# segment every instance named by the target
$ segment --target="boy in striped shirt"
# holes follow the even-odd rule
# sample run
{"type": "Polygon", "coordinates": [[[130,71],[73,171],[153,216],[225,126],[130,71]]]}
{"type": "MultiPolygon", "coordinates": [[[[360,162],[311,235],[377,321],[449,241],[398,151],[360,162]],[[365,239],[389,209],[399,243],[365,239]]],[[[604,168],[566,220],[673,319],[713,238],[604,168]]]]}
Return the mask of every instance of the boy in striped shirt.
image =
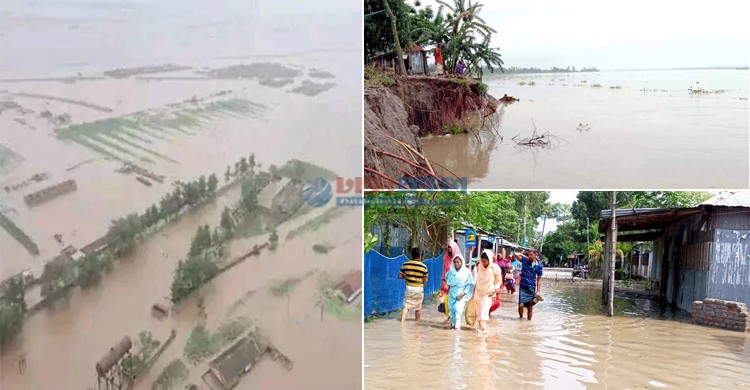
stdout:
{"type": "Polygon", "coordinates": [[[401,322],[404,323],[409,310],[415,310],[415,320],[419,321],[421,317],[422,302],[424,295],[424,287],[428,279],[428,270],[426,266],[422,261],[421,256],[422,254],[420,249],[415,247],[410,249],[410,255],[411,259],[403,264],[397,278],[406,280],[406,288],[404,301],[404,305],[401,316],[401,322]]]}

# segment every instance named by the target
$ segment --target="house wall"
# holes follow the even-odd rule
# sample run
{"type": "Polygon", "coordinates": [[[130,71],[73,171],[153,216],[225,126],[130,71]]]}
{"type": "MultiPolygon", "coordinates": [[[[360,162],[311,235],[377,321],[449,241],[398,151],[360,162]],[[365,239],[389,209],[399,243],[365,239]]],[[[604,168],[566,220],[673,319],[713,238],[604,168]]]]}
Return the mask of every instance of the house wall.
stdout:
{"type": "Polygon", "coordinates": [[[738,209],[734,208],[716,210],[713,215],[715,230],[715,241],[708,276],[707,295],[711,298],[750,304],[750,213],[737,213],[738,209]]]}
{"type": "Polygon", "coordinates": [[[651,280],[661,281],[662,266],[662,262],[664,257],[664,241],[663,237],[653,241],[653,249],[651,253],[651,259],[649,265],[649,269],[648,278],[651,280]]]}
{"type": "Polygon", "coordinates": [[[692,301],[706,299],[707,289],[709,259],[711,255],[711,243],[713,239],[713,231],[708,214],[700,214],[685,219],[668,227],[665,232],[663,244],[660,249],[662,260],[660,265],[653,267],[661,269],[660,282],[660,290],[667,302],[671,303],[684,310],[688,311],[692,310],[692,301]]]}

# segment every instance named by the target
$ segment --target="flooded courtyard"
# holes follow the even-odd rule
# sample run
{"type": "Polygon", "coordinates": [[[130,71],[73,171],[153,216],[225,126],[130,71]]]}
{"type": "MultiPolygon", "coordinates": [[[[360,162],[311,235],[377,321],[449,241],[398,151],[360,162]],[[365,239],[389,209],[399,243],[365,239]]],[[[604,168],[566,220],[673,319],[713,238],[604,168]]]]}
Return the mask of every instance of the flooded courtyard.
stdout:
{"type": "Polygon", "coordinates": [[[690,323],[690,318],[663,307],[649,299],[615,298],[615,318],[607,317],[601,302],[600,284],[558,283],[544,281],[541,294],[545,300],[535,307],[533,321],[517,319],[517,296],[503,293],[501,306],[491,317],[487,336],[478,336],[475,329],[450,330],[433,299],[425,303],[422,323],[414,323],[412,314],[404,325],[400,324],[397,313],[365,323],[365,387],[369,389],[422,388],[451,388],[456,389],[485,388],[636,389],[683,388],[750,389],[750,334],[694,325],[690,323]]]}

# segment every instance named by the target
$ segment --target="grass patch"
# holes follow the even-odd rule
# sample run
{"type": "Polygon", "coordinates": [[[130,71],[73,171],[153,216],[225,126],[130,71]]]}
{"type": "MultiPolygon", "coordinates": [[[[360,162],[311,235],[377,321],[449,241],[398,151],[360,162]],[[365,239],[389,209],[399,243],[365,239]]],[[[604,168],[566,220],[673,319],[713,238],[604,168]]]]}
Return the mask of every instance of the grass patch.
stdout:
{"type": "Polygon", "coordinates": [[[329,294],[324,294],[323,299],[323,305],[325,312],[338,318],[345,321],[359,321],[362,317],[362,306],[361,299],[356,306],[348,304],[338,297],[332,296],[329,294]]]}
{"type": "Polygon", "coordinates": [[[0,145],[0,174],[4,175],[11,172],[13,170],[22,162],[24,161],[23,157],[22,157],[9,148],[1,144],[0,145]]]}
{"type": "Polygon", "coordinates": [[[27,251],[34,256],[40,255],[39,249],[37,245],[30,236],[29,236],[22,230],[11,220],[7,217],[4,214],[0,213],[0,224],[13,238],[26,248],[27,251]]]}
{"type": "Polygon", "coordinates": [[[276,297],[280,297],[288,295],[294,287],[295,287],[302,281],[298,278],[293,277],[280,282],[274,283],[269,289],[271,294],[276,297]]]}
{"type": "Polygon", "coordinates": [[[157,378],[152,387],[152,390],[171,390],[180,388],[180,385],[188,378],[189,372],[188,368],[183,361],[179,359],[175,359],[163,370],[157,378]]]}
{"type": "Polygon", "coordinates": [[[366,66],[364,72],[364,82],[366,87],[373,88],[385,88],[390,87],[395,85],[397,83],[393,79],[383,72],[371,66],[366,66]]]}
{"type": "Polygon", "coordinates": [[[459,125],[455,124],[449,124],[451,125],[445,124],[447,125],[444,125],[443,129],[445,133],[454,135],[457,134],[468,133],[468,130],[459,125]]]}
{"type": "Polygon", "coordinates": [[[304,224],[290,231],[287,235],[287,240],[290,240],[308,232],[317,230],[322,226],[330,222],[334,219],[344,214],[348,209],[344,207],[334,207],[327,210],[322,214],[313,218],[304,224]]]}
{"type": "Polygon", "coordinates": [[[188,361],[194,365],[214,355],[219,352],[248,329],[250,328],[251,323],[246,317],[236,317],[222,324],[214,334],[209,333],[203,326],[198,326],[193,329],[185,346],[183,355],[188,361]]]}

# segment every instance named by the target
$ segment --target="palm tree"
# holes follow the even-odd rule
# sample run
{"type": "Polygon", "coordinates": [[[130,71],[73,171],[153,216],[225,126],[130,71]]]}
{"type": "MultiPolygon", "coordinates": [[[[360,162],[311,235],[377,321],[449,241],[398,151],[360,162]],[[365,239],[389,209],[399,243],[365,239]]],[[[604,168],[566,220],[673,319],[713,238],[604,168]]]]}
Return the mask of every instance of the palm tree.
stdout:
{"type": "Polygon", "coordinates": [[[487,25],[485,21],[478,15],[484,5],[475,3],[471,0],[455,0],[453,5],[441,0],[437,0],[441,7],[448,10],[448,15],[441,23],[437,23],[429,28],[416,29],[411,33],[420,35],[418,40],[442,45],[446,71],[453,72],[461,58],[468,63],[478,76],[482,75],[484,66],[488,67],[493,72],[496,67],[502,70],[503,62],[497,48],[489,47],[492,35],[497,31],[487,25]]]}

